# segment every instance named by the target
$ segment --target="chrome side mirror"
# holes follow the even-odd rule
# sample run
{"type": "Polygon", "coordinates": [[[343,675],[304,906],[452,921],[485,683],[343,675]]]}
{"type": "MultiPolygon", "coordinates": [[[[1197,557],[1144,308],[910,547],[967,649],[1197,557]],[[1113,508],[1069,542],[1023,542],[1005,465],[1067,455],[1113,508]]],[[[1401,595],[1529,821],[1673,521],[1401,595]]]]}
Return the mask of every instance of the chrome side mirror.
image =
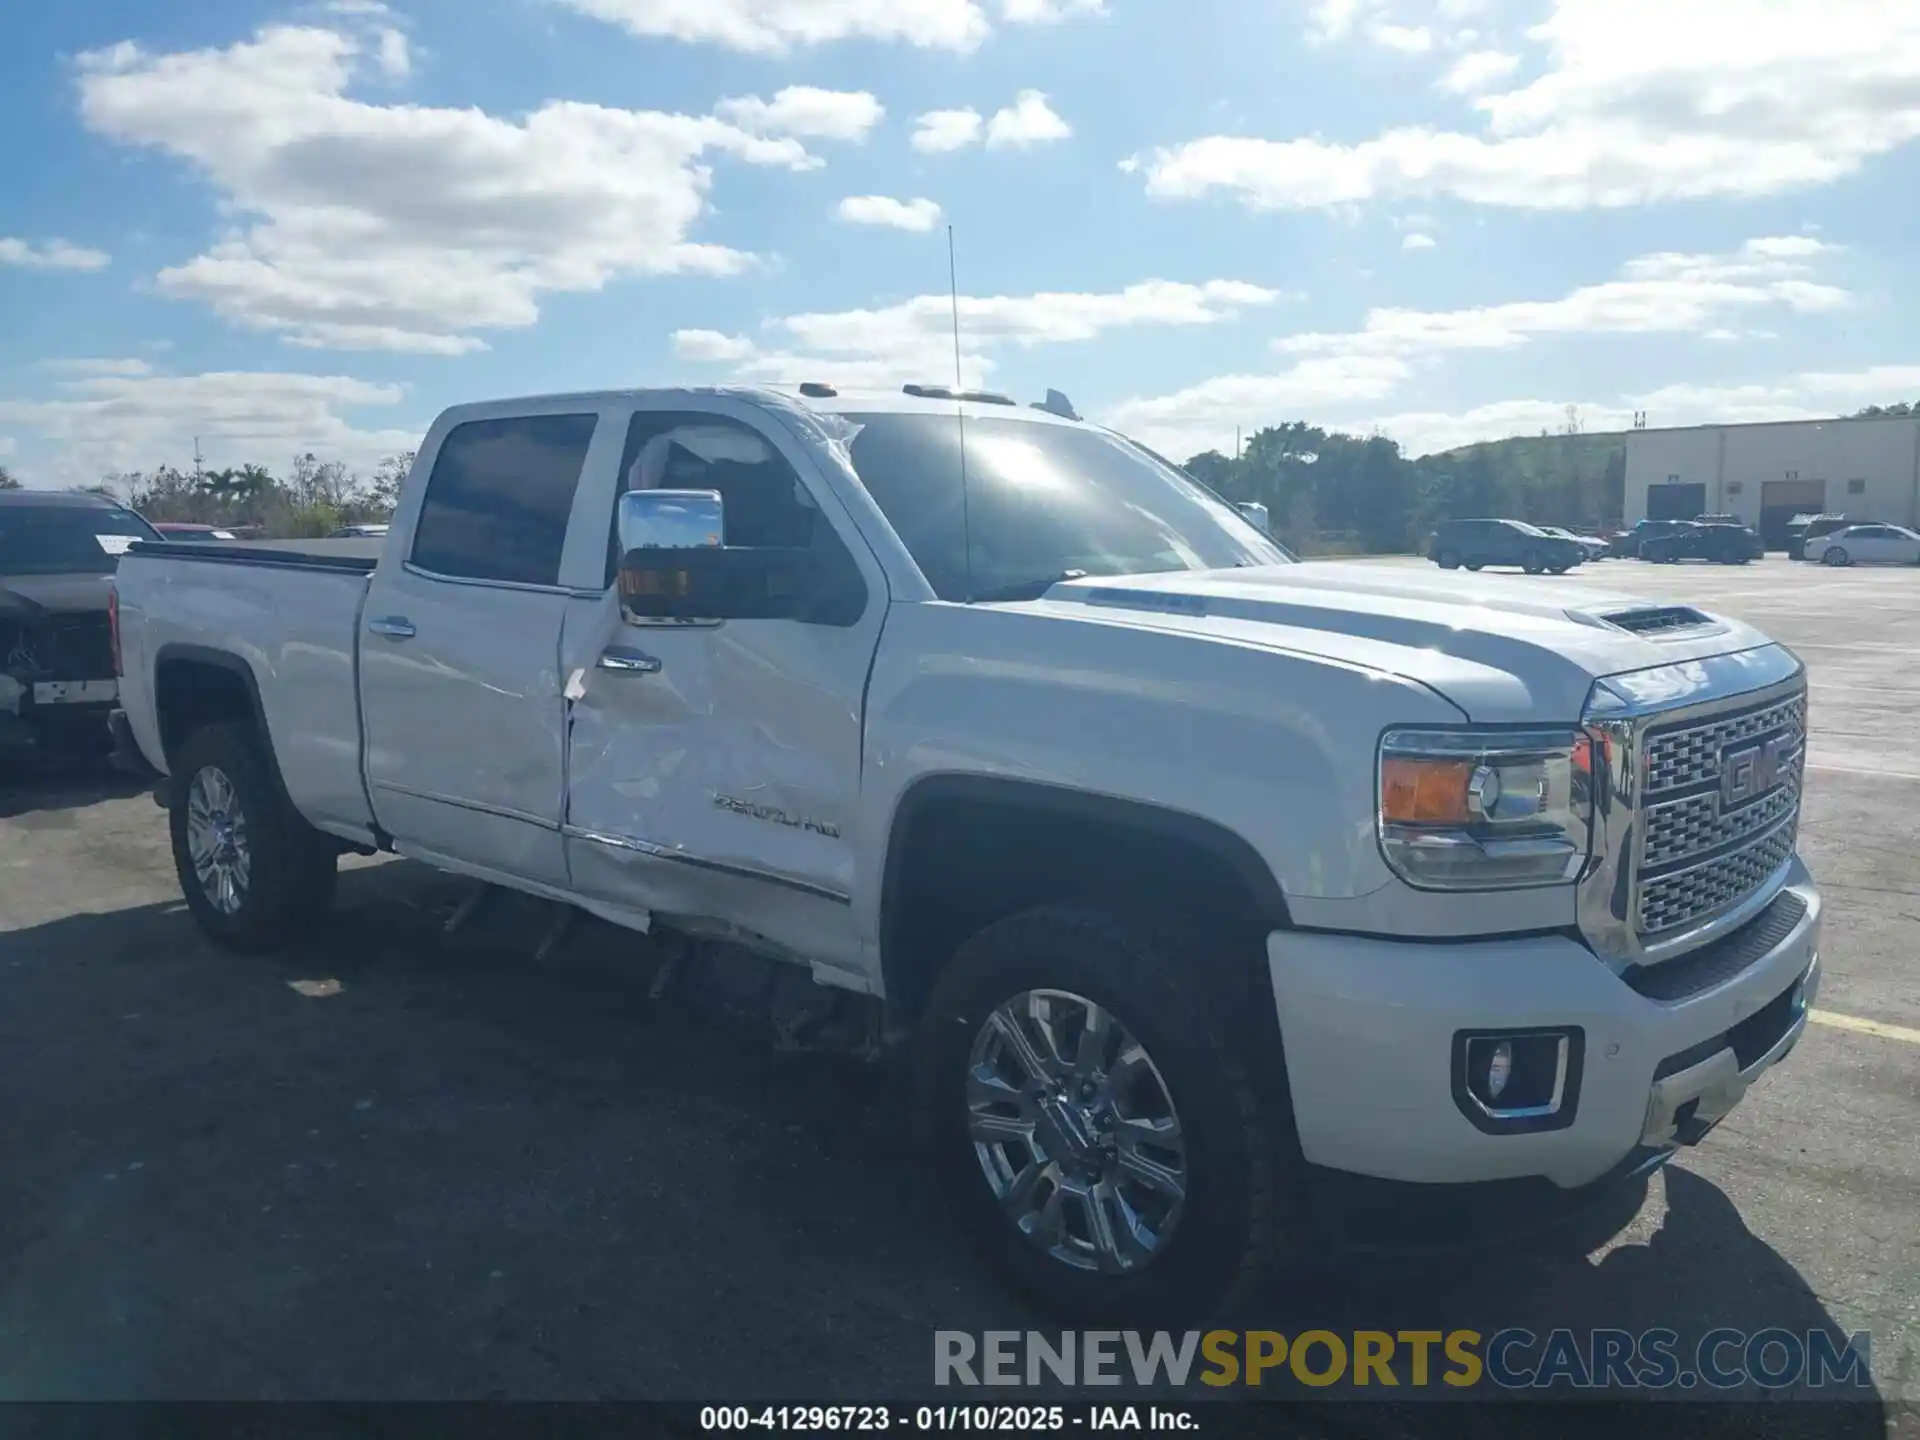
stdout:
{"type": "Polygon", "coordinates": [[[1264,534],[1271,537],[1272,531],[1268,507],[1259,502],[1238,502],[1235,507],[1242,516],[1264,534]]]}
{"type": "Polygon", "coordinates": [[[681,549],[721,547],[724,537],[724,506],[718,490],[653,490],[630,490],[618,497],[616,533],[621,554],[648,549],[681,549]]]}

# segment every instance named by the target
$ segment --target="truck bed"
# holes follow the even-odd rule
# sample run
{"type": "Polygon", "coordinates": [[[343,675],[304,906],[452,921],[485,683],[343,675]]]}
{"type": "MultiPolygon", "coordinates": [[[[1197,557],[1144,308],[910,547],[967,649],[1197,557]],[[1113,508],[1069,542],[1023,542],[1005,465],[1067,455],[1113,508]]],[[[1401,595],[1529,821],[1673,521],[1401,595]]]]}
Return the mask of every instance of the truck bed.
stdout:
{"type": "Polygon", "coordinates": [[[335,539],[268,540],[245,542],[221,541],[192,542],[136,541],[127,552],[146,557],[246,566],[336,570],[369,575],[373,571],[385,542],[383,538],[345,538],[335,539]]]}

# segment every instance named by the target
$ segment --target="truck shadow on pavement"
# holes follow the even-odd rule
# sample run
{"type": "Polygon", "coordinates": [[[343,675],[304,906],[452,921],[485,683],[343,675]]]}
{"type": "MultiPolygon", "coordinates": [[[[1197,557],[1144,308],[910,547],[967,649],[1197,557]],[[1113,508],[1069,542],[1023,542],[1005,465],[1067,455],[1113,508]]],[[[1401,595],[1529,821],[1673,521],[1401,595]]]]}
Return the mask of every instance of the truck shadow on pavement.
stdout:
{"type": "MultiPolygon", "coordinates": [[[[1035,1393],[933,1388],[934,1331],[1062,1330],[1009,1296],[951,1236],[923,1166],[898,1068],[775,1050],[762,1034],[651,993],[647,940],[593,924],[544,964],[530,958],[546,917],[517,899],[470,932],[442,933],[459,885],[407,862],[349,863],[337,916],[285,956],[247,959],[207,947],[178,901],[64,919],[0,937],[0,1090],[10,1197],[0,1204],[0,1398],[555,1399],[1019,1400],[1035,1393]]],[[[1810,1287],[1711,1183],[1679,1168],[1652,1183],[1665,1205],[1655,1222],[1631,1194],[1571,1243],[1461,1258],[1373,1260],[1275,1285],[1229,1327],[1283,1332],[1572,1330],[1675,1331],[1682,1362],[1713,1328],[1846,1335],[1810,1287]],[[1592,1261],[1587,1254],[1628,1223],[1646,1229],[1592,1261]]],[[[1856,1403],[1770,1409],[1768,1433],[1881,1435],[1887,1414],[1871,1387],[1845,1391],[1856,1403]]],[[[1353,1417],[1417,1416],[1428,1393],[1451,1399],[1437,1363],[1429,1392],[1307,1387],[1276,1369],[1258,1391],[1180,1392],[1317,1400],[1336,1394],[1401,1404],[1333,1407],[1353,1417]]],[[[1733,1405],[1689,1408],[1692,1429],[1754,1434],[1754,1411],[1733,1405]]]]}
{"type": "Polygon", "coordinates": [[[36,812],[55,813],[136,795],[151,787],[152,781],[138,779],[115,769],[97,747],[76,747],[28,757],[0,753],[0,819],[10,819],[36,812]]]}

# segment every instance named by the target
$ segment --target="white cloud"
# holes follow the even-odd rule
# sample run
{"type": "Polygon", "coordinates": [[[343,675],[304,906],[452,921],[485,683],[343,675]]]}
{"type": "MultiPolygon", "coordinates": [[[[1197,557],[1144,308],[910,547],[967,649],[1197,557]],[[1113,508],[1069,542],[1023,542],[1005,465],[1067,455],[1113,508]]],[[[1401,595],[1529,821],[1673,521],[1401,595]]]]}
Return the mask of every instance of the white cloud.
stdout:
{"type": "Polygon", "coordinates": [[[886,112],[871,93],[835,91],[806,86],[791,86],[778,91],[770,102],[753,95],[722,100],[716,107],[717,114],[751,132],[860,142],[866,140],[886,112]]]}
{"type": "Polygon", "coordinates": [[[1519,68],[1520,56],[1490,49],[1463,54],[1453,65],[1439,83],[1442,89],[1456,94],[1467,95],[1479,94],[1511,76],[1519,68]]]}
{"type": "Polygon", "coordinates": [[[74,245],[57,238],[37,245],[18,238],[0,236],[0,265],[42,270],[97,270],[111,264],[111,257],[102,251],[74,245]]]}
{"type": "Polygon", "coordinates": [[[675,353],[682,358],[699,362],[730,362],[744,360],[753,355],[756,347],[749,338],[730,336],[718,331],[699,329],[677,330],[672,337],[675,353]]]}
{"type": "Polygon", "coordinates": [[[650,274],[739,272],[752,257],[690,237],[709,206],[713,155],[799,170],[820,164],[797,139],[759,134],[723,119],[553,101],[514,121],[469,108],[369,104],[345,94],[365,56],[360,38],[328,29],[275,27],[225,49],[151,55],[128,42],[81,57],[81,115],[96,134],[160,149],[195,164],[223,194],[225,207],[243,222],[198,256],[159,272],[160,293],[204,301],[228,318],[308,346],[455,353],[482,345],[475,331],[531,325],[544,292],[591,292],[619,278],[650,274]]]}
{"type": "Polygon", "coordinates": [[[1437,242],[1433,237],[1423,232],[1410,232],[1403,237],[1401,247],[1405,251],[1414,251],[1436,248],[1437,242]]]}
{"type": "Polygon", "coordinates": [[[1051,24],[1082,15],[1101,15],[1106,13],[1106,0],[999,0],[1000,13],[1008,24],[1051,24]]]}
{"type": "Polygon", "coordinates": [[[141,376],[151,373],[151,367],[146,361],[135,358],[71,358],[67,359],[46,359],[37,363],[37,368],[55,374],[80,377],[101,376],[141,376]]]}
{"type": "Polygon", "coordinates": [[[998,110],[986,124],[986,148],[1023,148],[1068,138],[1072,133],[1070,126],[1050,107],[1047,96],[1041,91],[1030,89],[1019,92],[1013,105],[998,110]]]}
{"type": "Polygon", "coordinates": [[[13,437],[0,435],[0,459],[13,454],[18,444],[13,437]]]}
{"type": "MultiPolygon", "coordinates": [[[[1806,313],[1833,311],[1848,303],[1847,291],[1810,279],[1813,263],[1836,254],[1838,249],[1807,237],[1757,238],[1729,255],[1661,253],[1631,259],[1616,280],[1579,288],[1556,300],[1517,302],[1445,311],[1375,308],[1357,331],[1295,334],[1276,340],[1274,348],[1290,361],[1275,373],[1223,375],[1163,396],[1131,399],[1114,410],[1114,423],[1169,453],[1189,454],[1230,441],[1233,428],[1386,401],[1416,377],[1423,362],[1461,351],[1516,349],[1547,335],[1694,334],[1708,331],[1727,318],[1770,310],[1806,313]]],[[[1490,409],[1460,420],[1470,428],[1514,424],[1506,433],[1532,433],[1541,425],[1518,421],[1546,411],[1490,409]]],[[[1376,421],[1385,432],[1405,442],[1442,433],[1442,419],[1391,416],[1376,421]]],[[[1563,423],[1565,402],[1500,402],[1554,409],[1563,423]]],[[[1345,427],[1363,430],[1377,419],[1370,415],[1345,427]]]]}
{"type": "Polygon", "coordinates": [[[1106,422],[1171,457],[1180,458],[1211,448],[1229,449],[1236,427],[1253,427],[1293,416],[1314,415],[1386,397],[1412,375],[1412,366],[1400,357],[1384,355],[1348,355],[1308,359],[1273,374],[1224,374],[1164,396],[1131,398],[1109,409],[1106,422]]]}
{"type": "Polygon", "coordinates": [[[1515,302],[1445,311],[1381,308],[1369,311],[1361,331],[1295,334],[1277,341],[1275,348],[1288,354],[1384,354],[1414,356],[1460,350],[1517,348],[1544,334],[1692,333],[1708,329],[1725,317],[1769,308],[1809,314],[1843,308],[1850,298],[1844,290],[1809,279],[1811,261],[1837,248],[1793,236],[1784,255],[1777,239],[1753,240],[1731,255],[1658,253],[1629,260],[1618,279],[1579,288],[1556,300],[1515,302]]]}
{"type": "Polygon", "coordinates": [[[1844,372],[1804,372],[1761,383],[1731,386],[1680,384],[1599,400],[1514,399],[1481,405],[1459,413],[1421,411],[1379,415],[1345,428],[1360,430],[1377,427],[1415,456],[1455,449],[1468,444],[1561,429],[1572,404],[1586,433],[1627,430],[1636,413],[1645,413],[1652,426],[1670,426],[1831,418],[1854,413],[1870,404],[1911,399],[1920,392],[1920,364],[1879,366],[1844,372]]]}
{"type": "Polygon", "coordinates": [[[51,458],[33,468],[36,481],[47,484],[93,483],[106,473],[188,462],[197,437],[209,465],[259,463],[282,469],[294,454],[309,451],[365,470],[383,456],[416,446],[422,431],[411,428],[357,429],[343,412],[399,404],[402,388],[345,377],[262,372],[214,372],[187,376],[100,375],[63,384],[56,399],[0,400],[0,421],[35,439],[35,450],[51,458]]]}
{"type": "Polygon", "coordinates": [[[886,196],[851,196],[840,200],[836,212],[839,218],[850,223],[884,226],[912,232],[924,233],[932,230],[942,219],[942,208],[931,199],[920,198],[904,201],[886,196]]]}
{"type": "MultiPolygon", "coordinates": [[[[1358,143],[1214,135],[1140,156],[1150,195],[1172,199],[1225,191],[1255,209],[1324,208],[1392,196],[1449,196],[1480,204],[1535,209],[1617,207],[1685,197],[1765,195],[1835,180],[1920,136],[1920,7],[1877,0],[1724,0],[1712,5],[1677,5],[1668,0],[1555,0],[1548,18],[1528,33],[1548,54],[1543,74],[1518,89],[1480,97],[1484,131],[1469,133],[1406,125],[1358,143]]],[[[1354,0],[1322,0],[1315,24],[1351,28],[1361,8],[1354,0]]]]}
{"type": "MultiPolygon", "coordinates": [[[[726,362],[743,378],[771,381],[823,380],[852,387],[952,380],[954,362],[950,297],[927,294],[884,308],[790,315],[768,322],[766,344],[710,331],[680,331],[674,346],[682,358],[726,362]]],[[[1107,293],[1042,293],[1020,296],[960,296],[959,304],[966,382],[977,383],[993,368],[994,349],[1093,340],[1110,331],[1151,326],[1191,326],[1221,323],[1286,298],[1281,292],[1237,281],[1213,281],[1200,284],[1152,280],[1107,293]]]]}
{"type": "Polygon", "coordinates": [[[971,108],[928,111],[917,117],[915,130],[910,141],[913,148],[923,153],[947,153],[968,147],[980,138],[984,122],[979,112],[971,108]]]}
{"type": "MultiPolygon", "coordinates": [[[[853,39],[909,43],[921,48],[970,53],[989,37],[993,27],[981,0],[561,0],[576,11],[623,27],[636,35],[712,44],[750,53],[781,54],[797,48],[853,39]]],[[[1073,17],[1105,14],[1106,0],[993,0],[1000,19],[1008,25],[1053,24],[1073,17]]]]}
{"type": "Polygon", "coordinates": [[[636,35],[714,44],[749,53],[778,54],[794,48],[850,39],[901,41],[920,47],[965,52],[975,49],[991,31],[986,14],[974,0],[562,0],[583,14],[624,27],[636,35]]]}
{"type": "Polygon", "coordinates": [[[389,29],[381,32],[377,44],[377,62],[380,69],[388,78],[397,80],[407,78],[411,73],[412,67],[411,54],[406,36],[398,30],[389,29]]]}
{"type": "Polygon", "coordinates": [[[1432,31],[1423,26],[1412,27],[1382,22],[1369,27],[1369,38],[1382,47],[1404,54],[1412,55],[1423,54],[1434,48],[1435,40],[1432,31]]]}

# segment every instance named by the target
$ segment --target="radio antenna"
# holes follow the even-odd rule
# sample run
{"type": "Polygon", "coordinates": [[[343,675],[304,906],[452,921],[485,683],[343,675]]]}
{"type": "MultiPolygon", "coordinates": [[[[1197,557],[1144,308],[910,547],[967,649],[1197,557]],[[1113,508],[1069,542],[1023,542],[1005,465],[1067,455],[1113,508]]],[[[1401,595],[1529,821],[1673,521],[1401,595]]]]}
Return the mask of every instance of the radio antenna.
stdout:
{"type": "Polygon", "coordinates": [[[954,228],[950,223],[947,228],[955,380],[954,391],[959,439],[959,456],[963,551],[963,567],[966,601],[971,604],[974,599],[964,409],[964,389],[955,250],[954,228]]]}

